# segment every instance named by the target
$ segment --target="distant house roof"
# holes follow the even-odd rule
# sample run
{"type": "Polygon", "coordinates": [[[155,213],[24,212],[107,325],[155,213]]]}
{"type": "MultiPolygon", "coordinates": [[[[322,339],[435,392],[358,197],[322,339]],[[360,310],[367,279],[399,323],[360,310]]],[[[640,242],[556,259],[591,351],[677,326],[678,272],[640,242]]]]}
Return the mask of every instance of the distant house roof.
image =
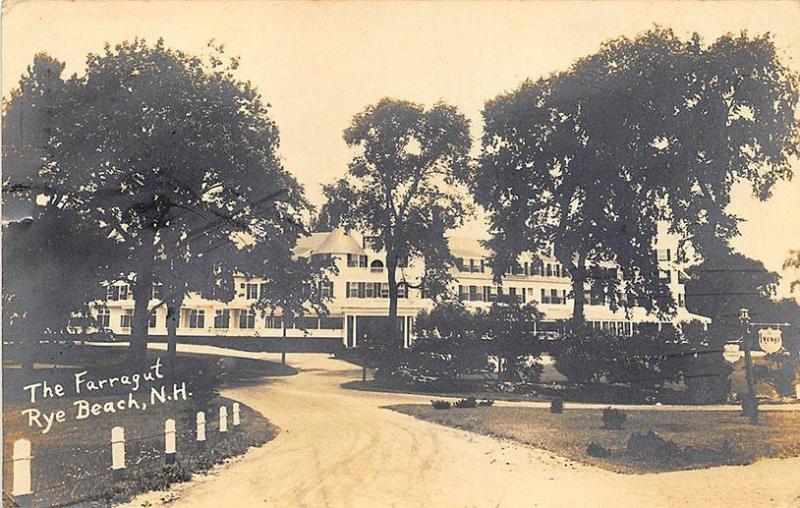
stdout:
{"type": "Polygon", "coordinates": [[[299,240],[295,249],[295,254],[299,256],[308,256],[314,254],[348,254],[363,255],[364,251],[355,239],[340,229],[331,232],[323,233],[314,233],[309,236],[299,240]]]}

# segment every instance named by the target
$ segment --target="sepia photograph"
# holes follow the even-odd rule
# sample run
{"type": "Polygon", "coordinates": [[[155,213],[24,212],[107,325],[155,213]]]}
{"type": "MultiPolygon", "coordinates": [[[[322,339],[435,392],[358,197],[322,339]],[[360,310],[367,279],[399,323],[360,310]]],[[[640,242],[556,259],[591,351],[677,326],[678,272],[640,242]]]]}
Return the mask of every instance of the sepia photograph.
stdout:
{"type": "Polygon", "coordinates": [[[800,0],[474,0],[2,0],[2,109],[2,271],[2,507],[187,507],[439,508],[800,507],[800,0]]]}

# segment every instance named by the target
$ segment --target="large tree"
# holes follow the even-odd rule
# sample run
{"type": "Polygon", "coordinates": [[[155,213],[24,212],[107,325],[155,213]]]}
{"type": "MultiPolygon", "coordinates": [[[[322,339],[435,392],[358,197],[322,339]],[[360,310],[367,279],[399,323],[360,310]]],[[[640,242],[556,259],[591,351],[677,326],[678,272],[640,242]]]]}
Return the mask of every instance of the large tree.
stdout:
{"type": "Polygon", "coordinates": [[[276,152],[279,143],[278,128],[268,115],[267,106],[252,85],[235,79],[236,58],[227,59],[221,47],[213,48],[206,60],[164,47],[162,40],[150,46],[141,39],[106,48],[103,54],[89,54],[86,73],[63,82],[63,89],[46,119],[49,136],[45,151],[24,184],[53,193],[52,199],[79,214],[87,228],[97,228],[125,248],[135,302],[131,339],[131,361],[141,361],[145,356],[153,279],[172,256],[188,263],[186,246],[198,237],[211,234],[222,241],[257,241],[277,237],[292,245],[303,229],[300,219],[307,205],[300,186],[284,169],[276,152]]]}
{"type": "Polygon", "coordinates": [[[81,328],[95,325],[88,303],[106,297],[101,282],[113,276],[118,253],[115,242],[99,234],[83,231],[76,215],[68,210],[35,206],[27,208],[33,212],[33,217],[4,225],[2,231],[2,266],[3,272],[2,291],[3,341],[14,343],[20,360],[27,366],[32,366],[38,343],[47,336],[66,333],[72,317],[77,317],[81,328]]]}
{"type": "Polygon", "coordinates": [[[791,176],[790,158],[798,152],[795,111],[798,101],[797,75],[783,65],[770,36],[726,35],[707,45],[696,34],[688,41],[678,39],[671,31],[657,28],[631,39],[621,38],[604,43],[597,53],[579,60],[567,70],[536,81],[525,81],[518,89],[488,101],[483,111],[484,133],[478,173],[472,182],[478,200],[490,214],[493,271],[497,278],[517,264],[521,251],[546,252],[551,248],[572,276],[573,323],[580,327],[584,320],[584,291],[587,284],[614,308],[634,306],[669,314],[675,305],[666,285],[660,279],[654,249],[660,221],[702,255],[707,239],[732,237],[738,234],[738,219],[727,210],[733,183],[748,182],[758,199],[767,199],[775,182],[791,176]],[[613,263],[615,271],[604,270],[613,263]]]}
{"type": "Polygon", "coordinates": [[[117,247],[117,243],[97,230],[85,230],[79,213],[67,206],[56,189],[37,186],[36,175],[46,154],[53,126],[50,122],[55,106],[63,99],[64,83],[60,76],[64,65],[45,55],[39,54],[4,102],[2,123],[3,187],[2,197],[4,226],[2,231],[3,305],[3,326],[4,338],[17,344],[28,364],[33,360],[36,346],[45,335],[66,332],[71,317],[77,314],[82,325],[94,325],[88,305],[90,301],[104,298],[105,291],[101,283],[115,277],[124,254],[117,247]]]}
{"type": "Polygon", "coordinates": [[[385,262],[389,294],[388,322],[390,327],[389,338],[395,346],[402,344],[397,323],[398,285],[423,287],[431,294],[443,293],[449,281],[448,270],[453,262],[445,236],[447,232],[461,225],[469,210],[456,185],[467,176],[468,154],[471,144],[468,122],[454,107],[439,103],[428,109],[411,102],[383,98],[354,117],[351,125],[344,133],[346,144],[359,150],[350,163],[347,175],[335,183],[324,188],[327,201],[321,212],[325,224],[353,229],[373,238],[375,248],[386,252],[385,262]],[[424,258],[425,273],[421,281],[409,281],[398,270],[404,262],[414,258],[424,258]]]}

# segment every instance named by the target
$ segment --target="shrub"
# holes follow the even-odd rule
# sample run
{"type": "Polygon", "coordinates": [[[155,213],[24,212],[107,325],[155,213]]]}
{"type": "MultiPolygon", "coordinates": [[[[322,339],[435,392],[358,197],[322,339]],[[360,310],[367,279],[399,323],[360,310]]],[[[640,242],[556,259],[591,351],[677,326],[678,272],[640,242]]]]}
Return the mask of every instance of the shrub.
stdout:
{"type": "Polygon", "coordinates": [[[624,428],[627,418],[627,414],[622,410],[609,407],[603,410],[603,427],[606,429],[619,430],[624,428]]]}
{"type": "Polygon", "coordinates": [[[626,453],[632,457],[644,461],[673,462],[682,459],[684,454],[680,447],[674,442],[664,438],[652,431],[643,434],[635,433],[630,436],[627,446],[626,453]]]}
{"type": "Polygon", "coordinates": [[[606,448],[600,444],[593,441],[588,445],[586,452],[589,456],[602,458],[610,456],[610,451],[606,448]]]}
{"type": "Polygon", "coordinates": [[[431,403],[434,409],[440,410],[444,409],[448,409],[451,407],[451,403],[449,401],[441,400],[432,400],[431,403]]]}
{"type": "Polygon", "coordinates": [[[495,401],[491,399],[487,399],[478,403],[478,406],[487,407],[493,406],[494,402],[495,401]]]}
{"type": "Polygon", "coordinates": [[[563,409],[563,402],[560,398],[556,398],[551,401],[550,409],[551,413],[558,414],[562,413],[563,409]]]}
{"type": "Polygon", "coordinates": [[[454,403],[454,407],[459,408],[474,408],[478,405],[475,397],[470,396],[464,399],[462,399],[454,403]]]}

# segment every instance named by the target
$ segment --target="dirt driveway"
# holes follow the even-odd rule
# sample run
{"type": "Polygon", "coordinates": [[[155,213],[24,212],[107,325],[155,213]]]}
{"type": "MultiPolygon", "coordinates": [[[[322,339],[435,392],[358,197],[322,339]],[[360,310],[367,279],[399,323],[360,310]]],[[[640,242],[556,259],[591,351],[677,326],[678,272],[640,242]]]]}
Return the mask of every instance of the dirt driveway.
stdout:
{"type": "Polygon", "coordinates": [[[174,488],[169,494],[153,493],[138,497],[130,506],[156,505],[166,499],[172,507],[238,507],[261,506],[320,507],[447,507],[544,506],[548,507],[691,506],[800,506],[800,459],[773,459],[742,467],[723,467],[703,470],[652,475],[622,475],[570,462],[544,451],[428,423],[380,407],[402,402],[429,401],[426,397],[360,392],[341,389],[340,383],[361,377],[359,369],[323,354],[290,355],[290,363],[301,371],[297,376],[273,379],[265,384],[225,390],[223,395],[239,400],[261,412],[282,430],[277,439],[210,474],[174,488]]]}

